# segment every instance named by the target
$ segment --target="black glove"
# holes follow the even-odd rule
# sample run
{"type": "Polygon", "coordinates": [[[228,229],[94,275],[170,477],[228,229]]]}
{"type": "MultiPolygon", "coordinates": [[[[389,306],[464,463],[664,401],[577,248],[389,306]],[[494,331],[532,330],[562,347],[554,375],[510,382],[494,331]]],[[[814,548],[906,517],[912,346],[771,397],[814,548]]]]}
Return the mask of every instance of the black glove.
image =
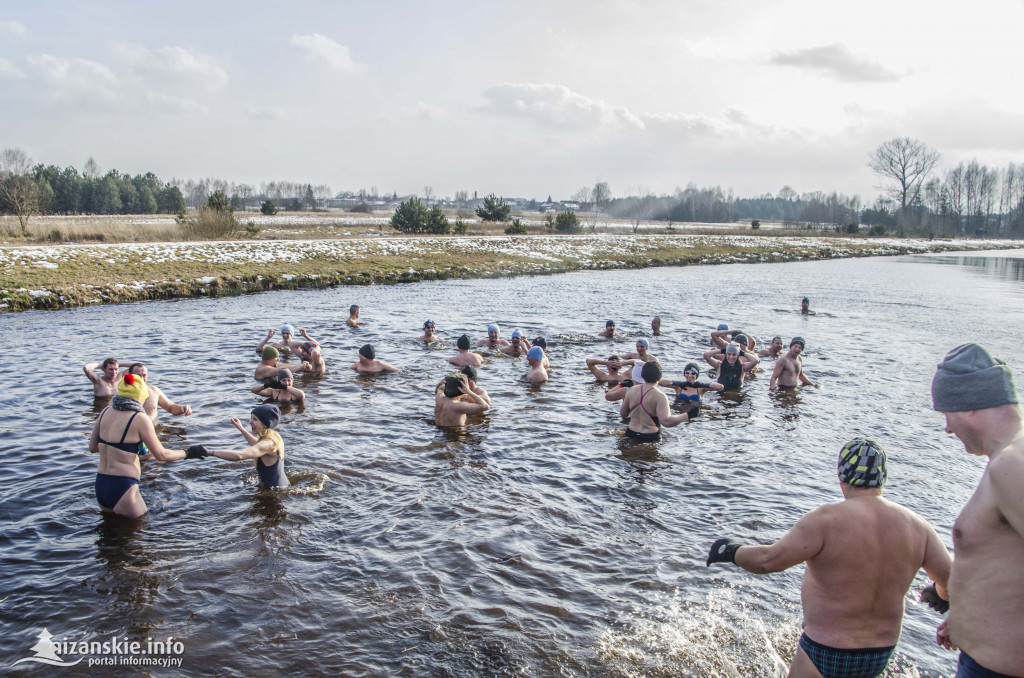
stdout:
{"type": "Polygon", "coordinates": [[[212,456],[212,454],[204,445],[193,445],[186,448],[186,459],[197,459],[204,458],[208,456],[212,456]]]}
{"type": "Polygon", "coordinates": [[[687,412],[687,417],[689,421],[699,416],[700,412],[700,405],[693,405],[687,412]]]}
{"type": "Polygon", "coordinates": [[[631,387],[635,385],[633,381],[630,379],[620,380],[620,385],[624,387],[631,387]]]}
{"type": "Polygon", "coordinates": [[[933,609],[942,614],[946,613],[949,608],[949,601],[943,598],[938,594],[935,582],[921,590],[919,601],[925,603],[933,609]]]}
{"type": "Polygon", "coordinates": [[[710,388],[710,384],[707,382],[700,381],[696,381],[689,385],[694,388],[699,388],[706,389],[710,388]]]}
{"type": "Polygon", "coordinates": [[[735,553],[741,545],[730,540],[722,538],[715,541],[711,547],[706,564],[708,566],[715,562],[727,562],[735,564],[735,553]]]}
{"type": "Polygon", "coordinates": [[[285,385],[276,379],[271,379],[264,383],[265,388],[269,388],[278,390],[282,390],[286,388],[285,385]]]}

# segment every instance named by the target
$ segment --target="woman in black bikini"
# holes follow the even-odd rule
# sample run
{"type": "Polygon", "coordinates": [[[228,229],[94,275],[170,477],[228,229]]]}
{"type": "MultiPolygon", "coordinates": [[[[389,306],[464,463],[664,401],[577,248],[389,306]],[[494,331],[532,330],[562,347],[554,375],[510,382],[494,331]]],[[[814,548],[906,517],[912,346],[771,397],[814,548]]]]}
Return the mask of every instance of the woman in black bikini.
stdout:
{"type": "Polygon", "coordinates": [[[158,439],[152,421],[144,412],[142,404],[149,396],[145,381],[133,374],[126,374],[117,385],[117,394],[113,399],[112,405],[102,411],[92,431],[89,446],[90,452],[99,453],[99,464],[95,484],[95,494],[102,509],[130,518],[139,518],[148,510],[139,490],[140,458],[151,453],[154,459],[164,462],[206,456],[203,446],[192,446],[186,450],[165,448],[158,439]]]}
{"type": "Polygon", "coordinates": [[[628,390],[620,407],[620,417],[629,418],[629,424],[624,436],[634,439],[638,442],[651,442],[659,440],[662,426],[669,427],[675,426],[688,420],[687,413],[670,414],[668,397],[657,388],[662,376],[660,365],[656,362],[646,362],[639,372],[643,382],[628,390]]]}

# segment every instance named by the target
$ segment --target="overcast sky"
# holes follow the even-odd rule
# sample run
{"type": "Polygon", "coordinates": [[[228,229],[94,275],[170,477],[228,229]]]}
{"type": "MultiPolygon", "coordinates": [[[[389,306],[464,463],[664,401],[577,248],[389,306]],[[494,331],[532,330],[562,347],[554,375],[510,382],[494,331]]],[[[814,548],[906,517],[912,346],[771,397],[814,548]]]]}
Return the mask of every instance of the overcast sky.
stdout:
{"type": "Polygon", "coordinates": [[[254,184],[275,179],[329,184],[335,191],[377,187],[380,191],[421,194],[428,184],[439,197],[461,190],[539,198],[567,196],[581,186],[607,181],[616,198],[643,189],[662,194],[693,181],[751,196],[789,185],[799,192],[835,190],[873,201],[878,183],[864,164],[876,145],[894,136],[914,136],[941,152],[943,167],[974,157],[989,166],[1024,161],[1024,0],[991,0],[968,5],[896,0],[838,3],[794,1],[723,2],[592,0],[531,2],[60,2],[3,0],[0,4],[0,148],[20,147],[36,161],[80,167],[93,155],[103,171],[154,172],[162,178],[207,176],[254,184]]]}

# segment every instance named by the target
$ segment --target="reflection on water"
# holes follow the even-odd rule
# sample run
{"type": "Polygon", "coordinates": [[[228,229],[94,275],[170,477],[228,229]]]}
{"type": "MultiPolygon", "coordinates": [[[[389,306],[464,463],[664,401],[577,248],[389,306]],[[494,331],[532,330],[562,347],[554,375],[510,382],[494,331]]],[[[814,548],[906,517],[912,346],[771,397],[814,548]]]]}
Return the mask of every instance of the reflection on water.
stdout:
{"type": "MultiPolygon", "coordinates": [[[[769,544],[813,506],[839,500],[834,467],[837,450],[855,435],[871,435],[885,444],[892,465],[887,495],[930,520],[947,543],[954,517],[973,490],[982,466],[944,433],[928,397],[933,367],[953,345],[980,338],[998,357],[1013,358],[1024,327],[1024,295],[1013,294],[1022,269],[1013,257],[925,257],[744,266],[717,266],[304,291],[3,316],[0,339],[10,348],[33,336],[32,354],[11,356],[20,365],[50,355],[44,388],[36,374],[16,372],[7,388],[13,406],[0,413],[0,442],[9,453],[0,490],[2,598],[0,665],[28,655],[41,628],[70,638],[97,633],[173,635],[186,645],[183,667],[159,672],[182,677],[202,671],[240,675],[434,675],[781,676],[799,637],[799,570],[758,578],[731,568],[705,568],[707,546],[718,537],[769,544]],[[271,306],[321,339],[329,371],[323,376],[296,375],[307,401],[282,406],[290,489],[261,491],[253,466],[206,459],[163,464],[143,458],[140,490],[152,513],[137,524],[106,517],[96,508],[92,490],[97,459],[87,451],[88,433],[102,405],[74,366],[113,354],[145,358],[169,398],[192,405],[192,417],[161,416],[159,435],[173,447],[196,443],[236,449],[239,434],[227,423],[263,401],[249,392],[255,347],[267,329],[251,323],[271,306]],[[671,379],[709,348],[709,332],[721,322],[744,328],[764,343],[774,335],[806,337],[805,369],[821,389],[768,392],[771,358],[754,373],[741,393],[705,394],[701,417],[666,430],[656,444],[625,439],[617,406],[585,368],[586,357],[628,353],[645,336],[671,379]],[[536,389],[522,382],[526,362],[488,351],[478,381],[492,396],[492,409],[459,429],[439,429],[433,422],[433,393],[460,333],[480,339],[491,321],[549,339],[550,381],[536,389]],[[348,370],[365,342],[403,372],[372,377],[348,370]],[[428,316],[437,321],[441,344],[427,348],[415,340],[428,316]],[[803,295],[812,298],[817,316],[772,310],[797,308],[803,295]],[[613,340],[596,337],[610,315],[622,334],[613,340]],[[343,325],[351,303],[362,305],[361,327],[343,325]],[[137,330],[128,338],[112,336],[108,328],[129,325],[137,330]],[[649,336],[652,316],[663,318],[663,336],[649,336]],[[997,318],[1000,332],[977,336],[997,318]]],[[[950,675],[956,658],[934,646],[935,614],[912,602],[890,675],[950,675]]]]}
{"type": "Polygon", "coordinates": [[[935,255],[915,260],[955,266],[970,269],[977,273],[1009,281],[1024,281],[1024,255],[1019,251],[1014,250],[1003,253],[991,253],[984,255],[957,255],[949,254],[935,255]]]}

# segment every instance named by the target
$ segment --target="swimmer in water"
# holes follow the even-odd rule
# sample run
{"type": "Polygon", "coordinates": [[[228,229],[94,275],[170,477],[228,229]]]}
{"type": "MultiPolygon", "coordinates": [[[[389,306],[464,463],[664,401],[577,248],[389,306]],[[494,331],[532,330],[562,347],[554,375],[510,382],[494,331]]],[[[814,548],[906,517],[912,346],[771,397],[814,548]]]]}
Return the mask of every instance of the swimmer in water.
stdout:
{"type": "Polygon", "coordinates": [[[731,330],[726,329],[712,332],[711,337],[713,345],[723,350],[730,341],[738,343],[746,351],[753,351],[756,345],[756,340],[750,335],[739,330],[731,330]]]}
{"type": "Polygon", "coordinates": [[[756,353],[760,357],[765,357],[778,358],[784,347],[783,339],[779,336],[776,336],[772,338],[770,345],[766,348],[760,350],[756,353]]]}
{"type": "Polygon", "coordinates": [[[484,400],[489,406],[491,399],[487,391],[478,385],[478,373],[476,368],[471,365],[463,366],[460,372],[468,378],[470,389],[484,400]]]}
{"type": "Polygon", "coordinates": [[[465,333],[457,339],[457,354],[449,359],[450,363],[459,367],[468,365],[475,366],[479,366],[483,364],[483,358],[481,354],[470,351],[470,338],[465,333]]]}
{"type": "Polygon", "coordinates": [[[801,302],[801,313],[804,315],[816,315],[816,313],[810,309],[809,303],[810,303],[808,298],[804,297],[801,302]]]}
{"type": "Polygon", "coordinates": [[[746,376],[760,362],[760,358],[755,354],[747,352],[738,343],[728,343],[724,350],[718,349],[712,349],[703,354],[705,361],[719,372],[717,382],[723,385],[725,391],[732,391],[739,390],[742,386],[746,376]]]}
{"type": "Polygon", "coordinates": [[[652,320],[651,326],[652,328],[652,336],[661,336],[662,334],[661,328],[662,324],[661,317],[655,316],[652,320]]]}
{"type": "Polygon", "coordinates": [[[360,372],[367,373],[396,372],[401,370],[383,361],[376,359],[374,347],[370,344],[365,344],[358,350],[359,358],[357,362],[351,365],[351,369],[360,372]]]}
{"type": "Polygon", "coordinates": [[[628,378],[628,374],[620,373],[619,370],[624,366],[632,366],[634,360],[624,361],[617,355],[611,355],[605,360],[597,358],[586,358],[586,365],[597,381],[604,383],[608,382],[617,383],[628,378]],[[600,370],[598,366],[603,366],[607,369],[604,371],[600,370]]]}
{"type": "Polygon", "coordinates": [[[285,447],[280,434],[275,430],[280,421],[281,413],[277,405],[259,405],[252,410],[249,423],[252,432],[246,430],[239,418],[232,418],[231,422],[249,443],[249,447],[238,450],[211,450],[210,455],[228,461],[242,461],[253,459],[261,484],[267,488],[287,488],[290,484],[284,470],[285,447]]]}
{"type": "Polygon", "coordinates": [[[315,374],[324,374],[326,371],[326,366],[323,358],[321,345],[309,335],[305,329],[299,328],[299,333],[305,340],[301,342],[297,342],[295,349],[295,354],[304,363],[296,368],[297,371],[303,371],[315,374]]]}
{"type": "Polygon", "coordinates": [[[458,372],[447,376],[435,389],[435,422],[437,426],[442,427],[465,426],[467,415],[481,414],[489,410],[489,401],[484,399],[471,388],[468,377],[464,373],[458,372]]]}
{"type": "Polygon", "coordinates": [[[293,326],[289,324],[285,324],[280,328],[281,341],[275,342],[270,342],[276,332],[272,329],[268,329],[267,334],[263,341],[257,346],[256,353],[262,355],[264,348],[269,345],[278,350],[281,355],[287,356],[293,354],[299,342],[294,339],[295,331],[293,326]]]}
{"type": "Polygon", "coordinates": [[[500,327],[495,323],[491,323],[487,329],[488,335],[487,339],[482,339],[477,342],[477,346],[487,346],[493,348],[499,348],[511,345],[508,341],[500,338],[500,327]]]}
{"type": "Polygon", "coordinates": [[[793,337],[788,351],[777,360],[770,380],[769,389],[774,390],[778,388],[786,390],[792,390],[798,386],[798,382],[803,385],[817,386],[804,375],[802,368],[802,360],[800,356],[805,346],[805,340],[801,337],[793,337]]]}
{"type": "Polygon", "coordinates": [[[94,397],[98,398],[109,397],[116,394],[119,371],[119,361],[113,358],[106,358],[102,363],[96,362],[87,363],[83,365],[83,370],[88,379],[92,382],[94,390],[94,397]],[[95,374],[96,369],[101,366],[102,371],[100,375],[95,374]]]}
{"type": "Polygon", "coordinates": [[[516,357],[520,356],[526,353],[529,347],[527,345],[524,336],[520,330],[517,329],[512,332],[510,345],[501,349],[502,352],[511,356],[516,357]]]}
{"type": "MultiPolygon", "coordinates": [[[[687,413],[671,414],[667,396],[657,388],[662,376],[662,370],[657,362],[643,363],[639,371],[642,381],[636,383],[636,387],[627,390],[620,406],[620,417],[630,420],[624,435],[638,442],[653,442],[660,439],[662,427],[672,427],[689,420],[687,413]]],[[[642,363],[634,364],[634,373],[637,366],[642,363]]]]}
{"type": "Polygon", "coordinates": [[[525,377],[527,381],[534,385],[548,381],[548,374],[546,369],[543,364],[544,356],[544,351],[538,346],[532,346],[527,353],[527,360],[529,364],[529,368],[525,377]]]}
{"type": "Polygon", "coordinates": [[[547,354],[547,343],[545,338],[541,336],[537,336],[532,342],[531,346],[539,346],[544,352],[544,358],[542,362],[543,367],[547,370],[550,370],[550,361],[547,354]]]}
{"type": "Polygon", "coordinates": [[[261,354],[261,361],[254,373],[254,380],[260,382],[275,379],[278,371],[281,368],[278,366],[280,353],[277,349],[271,346],[265,346],[261,354]]]}
{"type": "Polygon", "coordinates": [[[688,419],[692,419],[700,414],[701,398],[706,391],[721,391],[725,389],[721,383],[713,382],[698,381],[699,373],[699,366],[692,362],[686,365],[683,372],[684,381],[663,380],[659,382],[660,386],[673,387],[675,394],[675,403],[687,408],[688,419]]]}
{"type": "Polygon", "coordinates": [[[255,385],[250,389],[253,393],[262,397],[270,398],[282,403],[289,402],[303,402],[305,395],[303,391],[294,387],[294,380],[292,372],[286,368],[282,368],[278,372],[275,380],[273,380],[266,385],[260,384],[255,385]]]}
{"type": "Polygon", "coordinates": [[[615,336],[616,326],[614,320],[607,320],[605,326],[605,330],[598,333],[598,337],[609,338],[614,338],[615,336]]]}
{"type": "Polygon", "coordinates": [[[417,338],[417,340],[429,344],[440,340],[435,334],[435,325],[434,321],[427,319],[423,325],[423,335],[417,338]]]}
{"type": "Polygon", "coordinates": [[[623,359],[632,359],[644,362],[658,362],[658,358],[648,351],[649,341],[645,338],[641,338],[636,341],[636,352],[627,353],[623,355],[623,359]]]}
{"type": "Polygon", "coordinates": [[[354,304],[350,306],[350,314],[349,318],[345,321],[347,326],[354,327],[360,326],[358,320],[360,313],[360,307],[354,304]]]}
{"type": "Polygon", "coordinates": [[[154,424],[159,421],[158,406],[173,415],[189,416],[193,413],[190,406],[177,403],[169,399],[159,387],[148,382],[148,368],[141,362],[130,363],[127,373],[139,376],[148,386],[149,396],[143,403],[144,410],[154,424]]]}
{"type": "Polygon", "coordinates": [[[150,453],[155,460],[162,462],[205,457],[208,452],[201,446],[194,446],[184,449],[166,449],[157,437],[153,423],[143,410],[143,402],[149,397],[147,383],[141,378],[128,373],[118,382],[112,404],[101,412],[93,428],[89,443],[89,451],[100,455],[95,484],[95,495],[102,510],[130,518],[139,518],[148,510],[139,490],[140,458],[150,453]]]}
{"type": "MultiPolygon", "coordinates": [[[[915,513],[881,496],[887,476],[885,452],[874,440],[856,437],[840,450],[837,473],[843,501],[818,507],[801,517],[790,531],[772,545],[742,545],[725,538],[714,541],[705,564],[731,563],[752,573],[762,575],[783,571],[806,562],[801,590],[803,629],[790,670],[789,676],[855,676],[872,677],[882,675],[900,636],[906,596],[920,568],[932,578],[939,593],[947,597],[952,558],[932,527],[915,513]]],[[[776,466],[772,470],[777,476],[782,467],[776,466]]]]}

